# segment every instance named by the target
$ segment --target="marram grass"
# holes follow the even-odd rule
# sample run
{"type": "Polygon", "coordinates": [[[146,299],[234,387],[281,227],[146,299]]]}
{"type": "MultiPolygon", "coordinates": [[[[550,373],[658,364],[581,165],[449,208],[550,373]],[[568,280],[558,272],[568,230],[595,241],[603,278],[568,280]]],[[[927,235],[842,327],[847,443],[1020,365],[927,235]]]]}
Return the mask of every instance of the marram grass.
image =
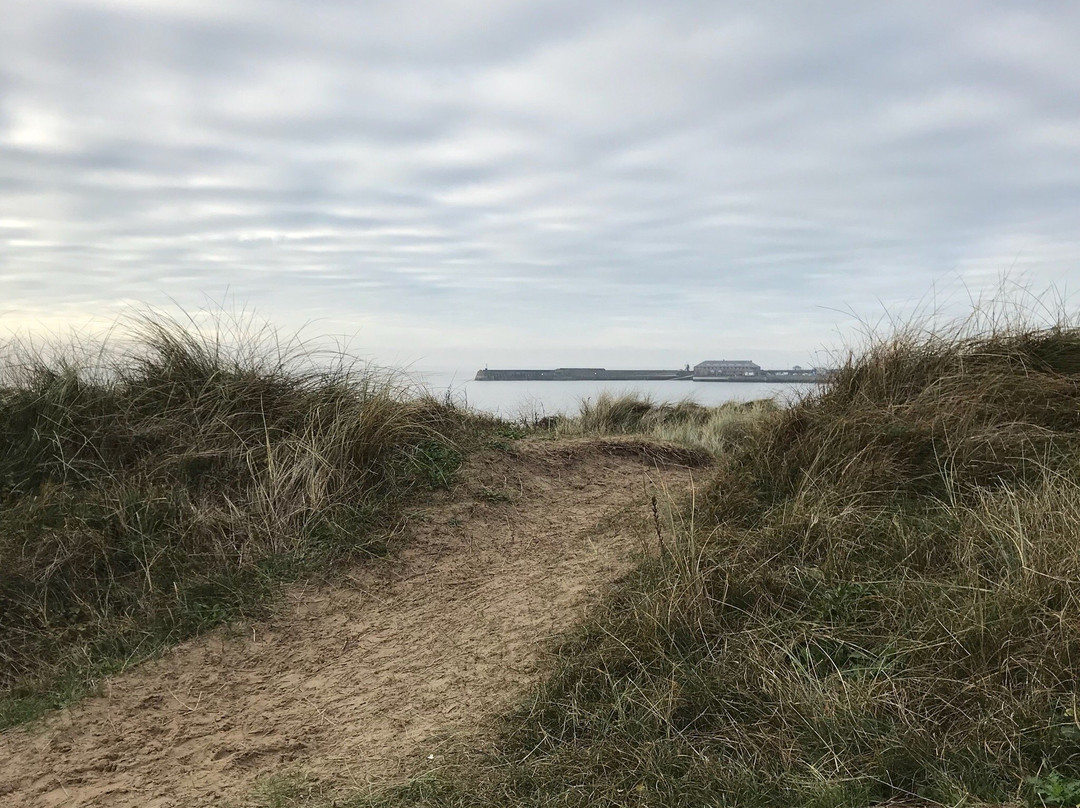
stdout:
{"type": "Polygon", "coordinates": [[[417,485],[445,483],[460,458],[449,437],[467,418],[461,411],[411,390],[391,374],[367,368],[343,356],[319,356],[305,343],[282,343],[272,331],[228,333],[221,320],[203,332],[177,322],[151,318],[102,345],[83,343],[39,350],[9,345],[0,384],[0,724],[16,723],[78,696],[101,674],[117,670],[177,640],[239,615],[256,613],[281,579],[322,570],[331,560],[378,552],[400,496],[417,485]]]}
{"type": "MultiPolygon", "coordinates": [[[[664,806],[1075,805],[1080,803],[1080,330],[1065,326],[1046,329],[998,328],[986,333],[900,333],[848,358],[833,381],[788,409],[761,412],[724,445],[718,472],[661,557],[645,561],[603,609],[559,648],[559,666],[525,703],[502,719],[491,742],[358,805],[491,806],[664,806]]],[[[651,431],[647,419],[671,420],[670,409],[628,401],[599,402],[583,412],[577,428],[651,431]]]]}
{"type": "Polygon", "coordinates": [[[688,399],[675,403],[660,403],[631,394],[619,395],[603,392],[594,399],[586,399],[581,402],[577,416],[555,420],[554,431],[558,436],[630,434],[643,435],[704,450],[714,454],[721,454],[728,448],[742,442],[757,421],[780,408],[775,400],[766,399],[744,402],[730,402],[717,406],[705,406],[688,399]]]}

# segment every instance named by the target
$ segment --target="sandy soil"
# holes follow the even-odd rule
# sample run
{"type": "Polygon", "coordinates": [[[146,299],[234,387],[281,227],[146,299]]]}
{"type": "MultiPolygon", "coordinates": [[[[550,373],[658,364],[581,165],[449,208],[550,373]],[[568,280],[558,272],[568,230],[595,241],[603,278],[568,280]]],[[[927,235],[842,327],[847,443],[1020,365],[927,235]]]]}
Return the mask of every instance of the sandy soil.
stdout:
{"type": "Polygon", "coordinates": [[[439,739],[462,737],[523,695],[543,670],[546,641],[580,620],[585,609],[628,567],[634,553],[655,541],[650,500],[681,495],[688,487],[699,459],[685,452],[629,442],[517,442],[511,452],[489,452],[470,459],[454,489],[411,514],[402,552],[348,572],[333,584],[295,589],[273,621],[214,632],[178,647],[164,657],[106,682],[101,694],[33,725],[0,733],[0,804],[7,806],[107,806],[111,808],[243,804],[259,777],[299,768],[346,791],[399,775],[438,751],[439,739]]]}

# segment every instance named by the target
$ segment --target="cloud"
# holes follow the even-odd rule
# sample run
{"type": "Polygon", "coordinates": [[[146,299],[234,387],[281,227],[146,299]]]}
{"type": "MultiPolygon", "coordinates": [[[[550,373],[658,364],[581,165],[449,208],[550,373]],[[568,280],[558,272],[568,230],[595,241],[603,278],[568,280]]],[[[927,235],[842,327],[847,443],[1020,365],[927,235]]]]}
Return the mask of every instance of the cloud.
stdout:
{"type": "Polygon", "coordinates": [[[773,3],[762,9],[737,3],[553,2],[172,2],[42,0],[6,8],[0,45],[0,327],[106,315],[131,300],[192,306],[229,294],[289,326],[314,320],[322,328],[353,333],[378,359],[472,366],[495,347],[506,361],[629,364],[636,358],[735,353],[796,362],[847,326],[843,312],[905,306],[940,286],[975,291],[994,285],[1011,266],[1033,284],[1070,284],[1080,270],[1080,51],[1080,9],[1069,3],[958,2],[949,4],[773,3]]]}

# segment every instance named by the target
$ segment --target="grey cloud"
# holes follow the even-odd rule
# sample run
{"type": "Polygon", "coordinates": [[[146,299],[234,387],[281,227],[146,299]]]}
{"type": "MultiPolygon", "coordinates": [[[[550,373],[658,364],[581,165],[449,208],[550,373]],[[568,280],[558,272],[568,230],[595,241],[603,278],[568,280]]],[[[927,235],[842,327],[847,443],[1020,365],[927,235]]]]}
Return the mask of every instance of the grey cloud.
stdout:
{"type": "Polygon", "coordinates": [[[554,330],[572,328],[583,346],[623,338],[627,359],[657,339],[681,357],[689,340],[793,351],[831,339],[843,311],[916,301],[936,285],[988,285],[1013,263],[1037,283],[1072,281],[1080,268],[1080,52],[1080,10],[1073,3],[777,4],[600,2],[228,3],[130,2],[20,4],[0,34],[0,226],[0,277],[1,310],[98,310],[109,301],[174,299],[188,305],[226,290],[288,322],[365,323],[372,350],[466,364],[496,327],[527,362],[554,330]]]}

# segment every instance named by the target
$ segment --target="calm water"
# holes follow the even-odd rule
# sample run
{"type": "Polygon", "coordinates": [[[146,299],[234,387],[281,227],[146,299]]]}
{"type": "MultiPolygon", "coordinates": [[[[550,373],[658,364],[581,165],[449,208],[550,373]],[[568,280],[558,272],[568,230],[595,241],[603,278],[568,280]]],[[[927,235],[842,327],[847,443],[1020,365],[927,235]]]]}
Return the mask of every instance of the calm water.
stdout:
{"type": "Polygon", "coordinates": [[[582,399],[594,399],[603,392],[614,394],[633,393],[660,402],[674,402],[690,399],[705,405],[714,405],[730,401],[743,401],[773,397],[786,402],[815,386],[802,384],[743,383],[672,381],[509,381],[474,381],[472,372],[417,372],[412,376],[440,396],[449,390],[454,399],[477,409],[508,417],[535,413],[542,416],[576,411],[582,399]]]}

